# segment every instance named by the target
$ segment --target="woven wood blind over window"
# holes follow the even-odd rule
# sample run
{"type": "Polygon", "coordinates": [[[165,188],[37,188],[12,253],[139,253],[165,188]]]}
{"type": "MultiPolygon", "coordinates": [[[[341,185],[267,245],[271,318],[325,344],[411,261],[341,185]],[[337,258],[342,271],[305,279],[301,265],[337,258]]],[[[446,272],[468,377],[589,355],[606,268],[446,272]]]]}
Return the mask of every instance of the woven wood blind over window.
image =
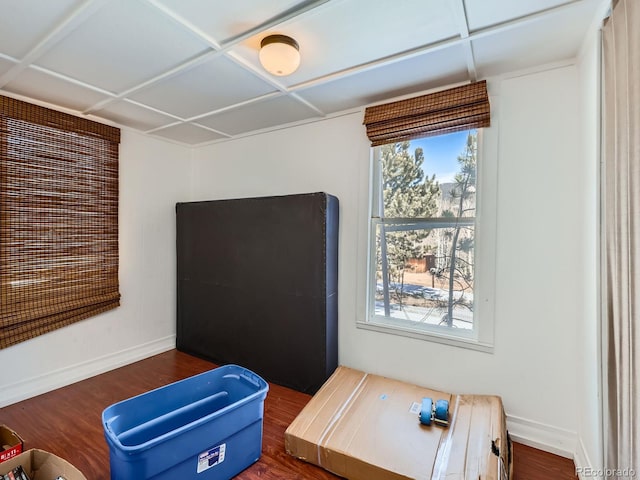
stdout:
{"type": "Polygon", "coordinates": [[[490,106],[485,80],[466,85],[409,99],[366,108],[364,119],[368,136],[373,146],[403,141],[426,136],[439,135],[477,128],[490,126],[490,106]]]}
{"type": "Polygon", "coordinates": [[[117,307],[120,299],[118,280],[118,148],[120,137],[119,129],[0,95],[0,349],[117,307]]]}

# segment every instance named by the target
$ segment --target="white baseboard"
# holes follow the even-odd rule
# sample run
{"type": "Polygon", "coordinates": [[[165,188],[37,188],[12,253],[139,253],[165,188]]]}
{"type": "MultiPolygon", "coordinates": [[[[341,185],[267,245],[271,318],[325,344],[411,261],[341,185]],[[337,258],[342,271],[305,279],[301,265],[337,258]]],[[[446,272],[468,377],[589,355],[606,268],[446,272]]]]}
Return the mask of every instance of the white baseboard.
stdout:
{"type": "Polygon", "coordinates": [[[507,427],[510,435],[513,441],[564,457],[574,459],[577,448],[578,439],[577,434],[578,433],[515,416],[507,415],[507,427]]]}
{"type": "Polygon", "coordinates": [[[580,438],[577,445],[576,452],[574,458],[574,463],[576,467],[576,471],[579,478],[583,480],[587,478],[592,479],[594,478],[593,474],[587,477],[581,472],[593,472],[593,465],[590,460],[584,444],[580,438]]]}
{"type": "Polygon", "coordinates": [[[8,385],[4,385],[0,391],[0,408],[35,396],[120,367],[175,348],[175,334],[166,337],[87,361],[76,364],[41,375],[28,378],[8,385]]]}

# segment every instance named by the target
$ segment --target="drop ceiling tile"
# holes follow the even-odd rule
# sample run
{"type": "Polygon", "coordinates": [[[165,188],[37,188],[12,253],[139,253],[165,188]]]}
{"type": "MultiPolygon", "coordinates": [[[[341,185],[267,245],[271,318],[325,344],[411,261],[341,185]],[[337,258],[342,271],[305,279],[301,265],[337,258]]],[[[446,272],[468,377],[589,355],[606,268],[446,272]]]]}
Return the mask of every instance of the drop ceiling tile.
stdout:
{"type": "Polygon", "coordinates": [[[120,92],[156,76],[164,71],[206,51],[206,44],[149,5],[136,0],[111,0],[102,8],[56,45],[37,61],[39,65],[68,76],[113,92],[120,92]]]}
{"type": "Polygon", "coordinates": [[[109,96],[82,86],[77,85],[46,73],[34,68],[29,68],[24,70],[15,78],[3,88],[7,90],[22,95],[66,108],[79,111],[83,111],[95,104],[108,98],[109,96]]]}
{"type": "Polygon", "coordinates": [[[480,77],[492,76],[545,64],[574,58],[578,52],[587,29],[595,12],[593,1],[586,1],[569,9],[543,19],[523,25],[517,29],[509,29],[493,35],[477,39],[472,42],[478,73],[480,77]]]}
{"type": "Polygon", "coordinates": [[[302,97],[326,113],[330,113],[383,101],[392,98],[468,80],[468,76],[463,48],[458,45],[366,71],[296,92],[302,97]]]}
{"type": "Polygon", "coordinates": [[[107,105],[106,107],[91,114],[108,119],[119,124],[143,131],[149,130],[176,122],[176,119],[126,101],[119,101],[107,105]]]}
{"type": "Polygon", "coordinates": [[[280,29],[252,37],[232,49],[233,53],[261,69],[258,58],[260,41],[268,33],[281,33],[294,37],[300,46],[301,62],[299,69],[288,77],[277,77],[278,80],[289,86],[385,57],[457,36],[458,32],[450,2],[439,0],[404,0],[400,2],[378,1],[373,2],[355,1],[342,1],[331,3],[313,13],[287,23],[280,29]]]}
{"type": "Polygon", "coordinates": [[[83,2],[79,0],[60,0],[52,1],[32,0],[0,0],[0,52],[17,58],[21,58],[52,30],[68,15],[83,2]]]}
{"type": "Polygon", "coordinates": [[[183,0],[158,0],[158,4],[163,5],[194,26],[220,43],[237,36],[257,26],[302,2],[291,0],[251,0],[218,2],[213,6],[211,0],[191,0],[187,2],[183,0]]]}
{"type": "Polygon", "coordinates": [[[472,31],[501,23],[563,4],[568,3],[567,0],[520,0],[516,1],[510,0],[464,0],[466,13],[467,13],[469,29],[472,31]]]}
{"type": "Polygon", "coordinates": [[[159,82],[131,96],[135,100],[183,118],[188,118],[218,109],[274,91],[273,87],[227,58],[219,56],[205,63],[180,74],[159,82]]]}
{"type": "Polygon", "coordinates": [[[233,135],[276,126],[307,119],[317,117],[317,113],[299,101],[286,96],[281,96],[275,98],[253,103],[217,114],[199,119],[198,123],[228,134],[233,135]]]}
{"type": "Polygon", "coordinates": [[[14,66],[16,65],[16,62],[12,61],[13,60],[5,59],[0,57],[0,76],[4,75],[7,72],[14,66]]]}
{"type": "Polygon", "coordinates": [[[204,128],[202,128],[192,124],[180,124],[153,132],[154,135],[174,140],[192,145],[217,140],[226,137],[204,128]]]}

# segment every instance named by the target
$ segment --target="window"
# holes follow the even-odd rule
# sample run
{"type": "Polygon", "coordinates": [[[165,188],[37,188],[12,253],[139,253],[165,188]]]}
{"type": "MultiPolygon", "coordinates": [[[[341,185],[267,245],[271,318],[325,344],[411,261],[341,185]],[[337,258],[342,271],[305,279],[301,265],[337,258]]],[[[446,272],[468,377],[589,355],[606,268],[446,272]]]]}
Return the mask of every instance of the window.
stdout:
{"type": "MultiPolygon", "coordinates": [[[[402,126],[398,137],[388,133],[384,138],[373,139],[369,236],[369,254],[366,319],[358,323],[361,327],[423,338],[490,351],[492,340],[492,282],[493,260],[490,230],[479,230],[486,235],[478,235],[478,209],[484,184],[480,181],[483,159],[479,158],[480,127],[488,125],[488,119],[451,125],[451,119],[464,110],[458,105],[458,112],[444,111],[442,97],[452,90],[418,98],[389,104],[397,114],[397,104],[412,102],[411,114],[401,122],[394,118],[396,132],[399,125],[412,124],[410,133],[402,126]],[[416,103],[437,104],[438,124],[446,116],[447,129],[422,130],[431,121],[424,116],[416,121],[416,103]],[[478,255],[478,245],[482,248],[482,256],[478,255]]],[[[366,116],[367,132],[380,130],[370,126],[366,116]]],[[[485,211],[495,207],[489,202],[484,202],[485,211]]]]}
{"type": "Polygon", "coordinates": [[[474,245],[477,145],[477,130],[384,145],[375,148],[374,156],[375,182],[373,186],[371,249],[375,256],[375,268],[371,268],[370,293],[372,318],[379,321],[392,320],[395,324],[418,328],[422,325],[451,327],[463,330],[473,330],[474,245]],[[425,162],[424,150],[436,152],[438,148],[445,151],[440,164],[425,162]],[[455,168],[456,157],[458,161],[457,171],[446,172],[441,169],[455,168]],[[460,151],[457,155],[451,150],[460,146],[460,151]]]}
{"type": "Polygon", "coordinates": [[[4,348],[119,306],[120,297],[118,285],[118,148],[120,133],[118,129],[0,95],[0,348],[4,348]]]}

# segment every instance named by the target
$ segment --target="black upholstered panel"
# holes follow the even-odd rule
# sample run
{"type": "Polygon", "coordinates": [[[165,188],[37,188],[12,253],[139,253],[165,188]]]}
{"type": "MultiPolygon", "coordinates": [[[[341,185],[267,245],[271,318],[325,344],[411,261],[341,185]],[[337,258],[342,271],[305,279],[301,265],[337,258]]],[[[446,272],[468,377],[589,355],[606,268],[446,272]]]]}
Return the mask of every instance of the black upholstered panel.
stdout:
{"type": "Polygon", "coordinates": [[[255,371],[267,380],[313,394],[337,367],[337,317],[338,199],[325,193],[183,203],[177,204],[177,280],[178,298],[177,321],[177,349],[206,358],[218,363],[236,363],[255,371]]]}

